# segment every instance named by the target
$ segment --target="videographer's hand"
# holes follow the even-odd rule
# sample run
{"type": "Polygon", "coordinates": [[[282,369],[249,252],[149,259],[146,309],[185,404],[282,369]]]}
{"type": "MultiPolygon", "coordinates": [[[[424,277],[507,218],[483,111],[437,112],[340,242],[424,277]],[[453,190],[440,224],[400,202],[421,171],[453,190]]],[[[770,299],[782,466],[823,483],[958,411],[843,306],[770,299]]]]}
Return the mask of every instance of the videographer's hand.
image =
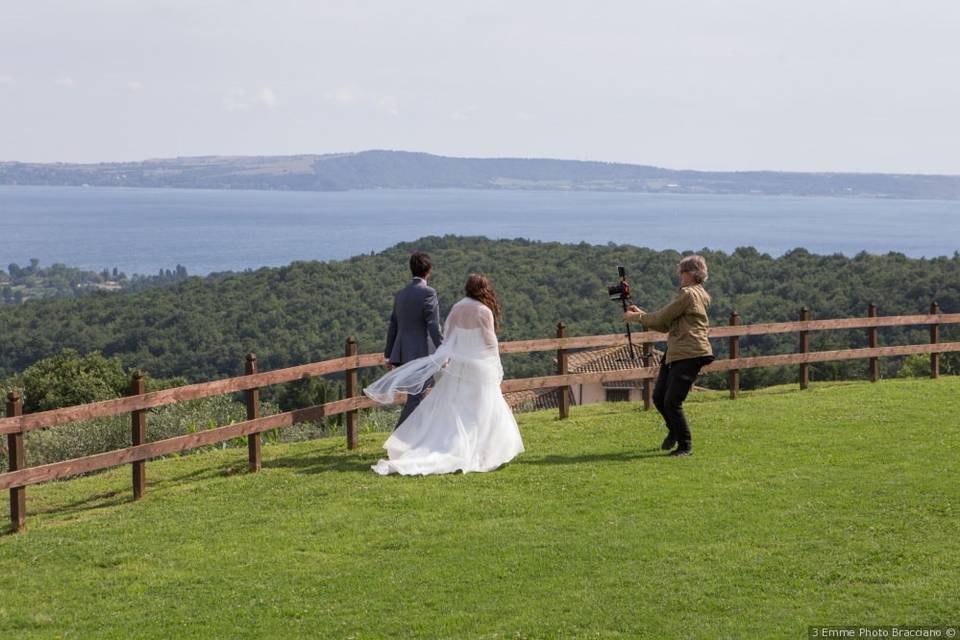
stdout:
{"type": "Polygon", "coordinates": [[[389,360],[389,359],[385,357],[384,360],[384,366],[388,369],[386,370],[391,370],[395,367],[394,366],[389,360]]]}
{"type": "Polygon", "coordinates": [[[644,313],[644,311],[635,305],[630,305],[627,310],[624,314],[623,318],[625,323],[634,322],[639,321],[641,317],[644,313]]]}

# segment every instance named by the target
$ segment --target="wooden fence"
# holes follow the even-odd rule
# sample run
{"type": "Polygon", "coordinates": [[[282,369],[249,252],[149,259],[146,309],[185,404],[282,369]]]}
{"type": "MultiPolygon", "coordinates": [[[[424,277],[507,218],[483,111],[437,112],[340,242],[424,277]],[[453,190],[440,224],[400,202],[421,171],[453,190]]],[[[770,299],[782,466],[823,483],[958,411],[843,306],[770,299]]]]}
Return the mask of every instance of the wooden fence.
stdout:
{"type": "MultiPolygon", "coordinates": [[[[14,392],[7,397],[6,417],[0,419],[0,434],[8,436],[9,472],[0,473],[0,490],[10,489],[12,531],[21,531],[25,528],[26,486],[125,464],[132,466],[134,500],[142,498],[146,488],[145,462],[150,459],[246,436],[250,471],[261,469],[261,432],[345,413],[347,448],[357,447],[357,410],[376,406],[373,401],[359,394],[358,369],[383,365],[382,353],[358,354],[357,342],[352,337],[346,341],[345,357],[260,373],[253,353],[247,356],[244,376],[145,393],[143,375],[135,374],[127,397],[23,415],[21,398],[14,392]],[[24,435],[33,430],[54,427],[65,423],[130,413],[131,417],[131,447],[35,467],[25,465],[24,435]],[[150,443],[145,438],[148,408],[236,392],[245,393],[247,421],[150,443]],[[346,373],[346,397],[340,400],[265,417],[259,417],[259,390],[264,387],[333,373],[346,373]]],[[[867,317],[811,321],[807,308],[802,309],[797,322],[741,325],[739,316],[733,312],[728,326],[711,327],[710,338],[729,340],[729,358],[718,360],[704,368],[704,372],[729,371],[730,398],[737,399],[741,371],[745,369],[799,364],[801,388],[807,388],[809,363],[865,359],[870,361],[871,381],[877,381],[879,357],[930,354],[931,377],[939,376],[939,353],[960,351],[960,342],[939,342],[939,325],[960,323],[960,314],[941,314],[935,302],[927,315],[878,317],[872,304],[867,317]],[[800,346],[797,353],[740,358],[740,337],[797,332],[800,346]],[[817,352],[809,351],[809,331],[867,329],[869,347],[817,352]],[[930,343],[877,347],[877,328],[929,325],[930,343]]],[[[626,345],[626,337],[621,334],[567,337],[561,323],[556,338],[501,343],[500,351],[504,354],[557,351],[557,375],[504,380],[501,387],[504,392],[552,388],[561,388],[560,416],[565,419],[570,411],[566,390],[571,384],[645,380],[644,405],[650,407],[650,381],[656,377],[659,369],[650,360],[650,344],[666,341],[666,334],[657,332],[633,333],[635,341],[641,345],[642,366],[624,370],[568,374],[566,354],[569,350],[626,345]]]]}

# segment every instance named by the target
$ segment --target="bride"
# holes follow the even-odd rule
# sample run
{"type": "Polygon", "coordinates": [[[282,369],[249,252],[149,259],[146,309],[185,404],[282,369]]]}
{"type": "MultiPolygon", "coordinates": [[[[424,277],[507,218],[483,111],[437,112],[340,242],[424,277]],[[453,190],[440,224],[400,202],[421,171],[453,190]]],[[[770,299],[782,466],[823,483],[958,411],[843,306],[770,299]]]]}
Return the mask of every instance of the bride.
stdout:
{"type": "Polygon", "coordinates": [[[496,334],[501,312],[495,292],[487,278],[479,274],[470,274],[465,285],[466,296],[453,306],[446,321],[443,342],[434,354],[414,360],[392,370],[363,390],[366,395],[382,404],[392,404],[396,393],[419,393],[433,376],[437,379],[435,386],[422,402],[384,443],[389,459],[379,461],[372,469],[379,474],[418,475],[490,471],[511,460],[524,450],[517,424],[500,390],[503,373],[496,334]]]}

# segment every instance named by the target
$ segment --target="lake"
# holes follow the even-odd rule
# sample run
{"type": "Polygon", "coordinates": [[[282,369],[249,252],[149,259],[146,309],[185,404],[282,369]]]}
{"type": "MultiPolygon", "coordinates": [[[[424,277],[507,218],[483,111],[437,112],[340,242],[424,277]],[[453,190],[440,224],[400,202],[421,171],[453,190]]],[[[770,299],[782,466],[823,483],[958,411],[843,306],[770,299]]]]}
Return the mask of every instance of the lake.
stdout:
{"type": "Polygon", "coordinates": [[[900,252],[912,257],[951,256],[960,249],[960,201],[729,195],[700,195],[588,192],[454,190],[380,190],[337,192],[301,192],[0,186],[0,266],[37,257],[44,266],[57,262],[92,270],[117,267],[124,272],[150,274],[182,263],[193,274],[281,265],[297,260],[331,260],[379,250],[427,235],[453,234],[599,244],[617,243],[676,250],[707,248],[728,251],[746,245],[776,256],[799,246],[816,253],[900,252]]]}

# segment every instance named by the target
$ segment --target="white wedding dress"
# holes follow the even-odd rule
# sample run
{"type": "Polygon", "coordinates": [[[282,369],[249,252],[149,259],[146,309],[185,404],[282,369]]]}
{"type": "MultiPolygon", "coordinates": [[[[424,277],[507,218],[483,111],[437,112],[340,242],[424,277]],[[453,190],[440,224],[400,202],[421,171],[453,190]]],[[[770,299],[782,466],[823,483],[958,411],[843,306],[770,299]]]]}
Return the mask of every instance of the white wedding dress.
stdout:
{"type": "Polygon", "coordinates": [[[453,306],[445,324],[443,344],[432,355],[412,361],[394,369],[363,390],[366,395],[383,404],[392,404],[396,393],[419,393],[432,377],[436,379],[435,385],[421,403],[384,443],[389,459],[382,459],[371,469],[380,474],[419,475],[490,471],[508,462],[524,450],[517,423],[500,390],[503,374],[492,312],[483,303],[466,297],[453,306]]]}

